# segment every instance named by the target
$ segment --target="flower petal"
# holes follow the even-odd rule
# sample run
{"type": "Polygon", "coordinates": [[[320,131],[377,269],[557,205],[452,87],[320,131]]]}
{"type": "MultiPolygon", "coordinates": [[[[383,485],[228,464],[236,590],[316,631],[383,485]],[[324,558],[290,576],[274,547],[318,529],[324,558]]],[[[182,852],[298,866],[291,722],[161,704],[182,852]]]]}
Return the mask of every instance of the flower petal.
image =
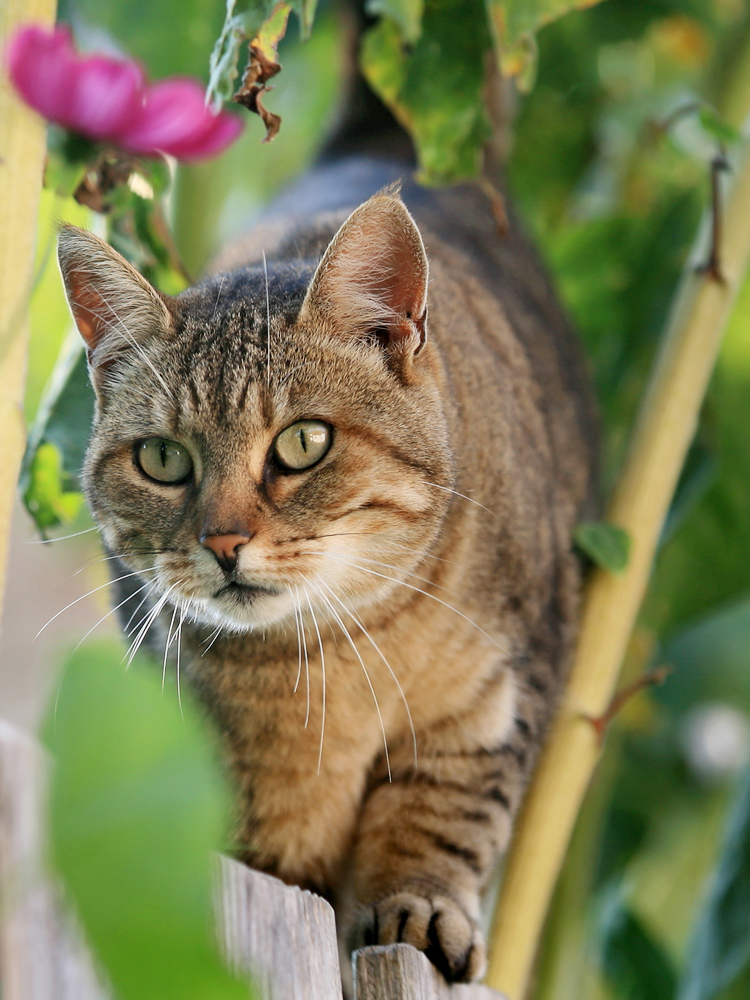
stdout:
{"type": "Polygon", "coordinates": [[[6,51],[6,56],[10,78],[16,88],[28,104],[50,120],[66,125],[70,96],[70,81],[73,74],[76,60],[68,30],[61,26],[50,32],[41,26],[30,25],[17,31],[11,40],[6,51]]]}
{"type": "Polygon", "coordinates": [[[137,117],[123,132],[120,138],[124,145],[137,152],[150,153],[161,151],[170,152],[172,146],[194,140],[207,129],[207,116],[212,115],[205,106],[203,89],[196,81],[173,77],[147,89],[145,99],[137,117]]]}
{"type": "Polygon", "coordinates": [[[238,116],[222,113],[215,115],[211,114],[212,120],[207,131],[192,141],[172,146],[169,151],[176,159],[186,161],[208,158],[217,155],[237,139],[243,130],[245,124],[238,116]]]}
{"type": "Polygon", "coordinates": [[[184,78],[172,78],[150,87],[146,85],[139,65],[131,60],[114,59],[101,55],[80,57],[74,52],[68,28],[60,26],[51,31],[39,25],[29,25],[17,30],[5,52],[10,79],[26,102],[51,121],[94,139],[111,141],[132,152],[148,155],[165,152],[182,159],[197,159],[215,155],[236,139],[242,129],[239,119],[223,113],[215,115],[205,105],[203,88],[198,81],[184,78]]]}
{"type": "Polygon", "coordinates": [[[144,85],[143,73],[136,62],[110,59],[104,56],[94,56],[78,61],[70,84],[71,96],[67,124],[75,130],[94,138],[106,138],[117,140],[118,136],[137,116],[143,103],[144,85]]]}

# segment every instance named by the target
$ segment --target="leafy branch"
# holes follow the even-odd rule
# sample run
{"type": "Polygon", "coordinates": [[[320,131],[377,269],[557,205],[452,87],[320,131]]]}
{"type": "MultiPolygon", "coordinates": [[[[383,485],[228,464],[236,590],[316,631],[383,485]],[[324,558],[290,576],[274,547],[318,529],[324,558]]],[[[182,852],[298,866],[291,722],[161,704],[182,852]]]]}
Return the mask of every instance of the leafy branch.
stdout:
{"type": "Polygon", "coordinates": [[[735,298],[750,261],[750,151],[744,149],[726,205],[720,258],[721,282],[701,265],[706,259],[713,226],[711,213],[705,221],[676,298],[673,312],[638,420],[629,455],[609,507],[608,520],[628,532],[632,544],[628,564],[618,576],[601,569],[595,572],[586,595],[576,658],[558,718],[545,749],[518,824],[495,916],[488,983],[516,1000],[524,997],[550,900],[578,812],[601,751],[597,732],[590,720],[602,718],[611,702],[624,655],[649,578],[652,562],[735,298]]]}
{"type": "MultiPolygon", "coordinates": [[[[360,53],[363,76],[413,138],[418,156],[420,181],[427,184],[442,184],[481,177],[483,165],[483,150],[491,132],[485,101],[488,66],[495,65],[502,75],[515,78],[520,89],[527,90],[533,85],[536,69],[535,33],[544,25],[572,10],[591,6],[599,0],[429,0],[367,0],[366,12],[381,19],[365,36],[360,53]]],[[[264,35],[272,37],[274,55],[280,35],[276,26],[281,17],[285,23],[291,11],[297,14],[303,39],[310,33],[315,11],[315,0],[245,0],[244,9],[237,9],[242,0],[227,0],[226,19],[211,56],[208,98],[216,106],[234,95],[242,43],[249,42],[251,68],[253,50],[261,46],[264,35]]],[[[268,127],[265,109],[257,109],[268,127]]],[[[279,123],[273,122],[274,135],[279,123]]]]}

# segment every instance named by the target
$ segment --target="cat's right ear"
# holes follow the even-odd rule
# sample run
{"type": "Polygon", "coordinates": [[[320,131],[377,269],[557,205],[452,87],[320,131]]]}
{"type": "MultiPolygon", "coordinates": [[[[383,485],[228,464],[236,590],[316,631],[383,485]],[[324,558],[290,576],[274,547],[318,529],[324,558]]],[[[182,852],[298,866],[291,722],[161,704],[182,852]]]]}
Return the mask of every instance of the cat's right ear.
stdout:
{"type": "Polygon", "coordinates": [[[102,376],[112,364],[129,352],[135,351],[152,336],[164,336],[172,327],[172,317],[165,303],[153,287],[119,254],[104,241],[86,230],[66,225],[60,229],[58,240],[58,258],[69,306],[78,329],[85,343],[94,385],[99,392],[102,376]]]}
{"type": "Polygon", "coordinates": [[[415,223],[399,196],[384,192],[371,198],[351,214],[334,237],[316,271],[306,295],[299,319],[319,318],[329,327],[346,336],[368,337],[380,343],[394,360],[410,361],[422,348],[426,335],[428,262],[421,236],[415,223]]]}

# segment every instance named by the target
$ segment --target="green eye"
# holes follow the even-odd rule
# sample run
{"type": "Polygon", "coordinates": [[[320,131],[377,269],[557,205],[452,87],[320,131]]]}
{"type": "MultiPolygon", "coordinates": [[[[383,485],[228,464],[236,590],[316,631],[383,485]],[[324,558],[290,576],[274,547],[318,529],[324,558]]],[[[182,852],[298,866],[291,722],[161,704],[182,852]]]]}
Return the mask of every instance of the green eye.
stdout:
{"type": "Polygon", "coordinates": [[[158,482],[170,484],[178,484],[187,479],[191,472],[193,467],[192,459],[185,447],[173,441],[160,438],[149,438],[139,443],[136,447],[136,461],[142,471],[150,478],[158,482]]]}
{"type": "Polygon", "coordinates": [[[279,464],[288,469],[297,471],[309,468],[323,458],[331,444],[331,427],[319,421],[306,420],[297,422],[280,433],[275,441],[274,454],[279,464]]]}

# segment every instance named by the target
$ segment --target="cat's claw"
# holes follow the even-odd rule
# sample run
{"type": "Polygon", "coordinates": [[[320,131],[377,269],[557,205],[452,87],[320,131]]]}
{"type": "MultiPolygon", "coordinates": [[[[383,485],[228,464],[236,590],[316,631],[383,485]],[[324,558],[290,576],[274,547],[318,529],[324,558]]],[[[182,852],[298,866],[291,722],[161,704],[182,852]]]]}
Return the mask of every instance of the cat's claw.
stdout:
{"type": "Polygon", "coordinates": [[[453,900],[445,896],[424,897],[410,892],[400,892],[369,906],[360,916],[355,936],[359,945],[407,943],[422,951],[447,980],[468,982],[480,978],[486,967],[485,947],[482,934],[474,920],[453,900]]]}

